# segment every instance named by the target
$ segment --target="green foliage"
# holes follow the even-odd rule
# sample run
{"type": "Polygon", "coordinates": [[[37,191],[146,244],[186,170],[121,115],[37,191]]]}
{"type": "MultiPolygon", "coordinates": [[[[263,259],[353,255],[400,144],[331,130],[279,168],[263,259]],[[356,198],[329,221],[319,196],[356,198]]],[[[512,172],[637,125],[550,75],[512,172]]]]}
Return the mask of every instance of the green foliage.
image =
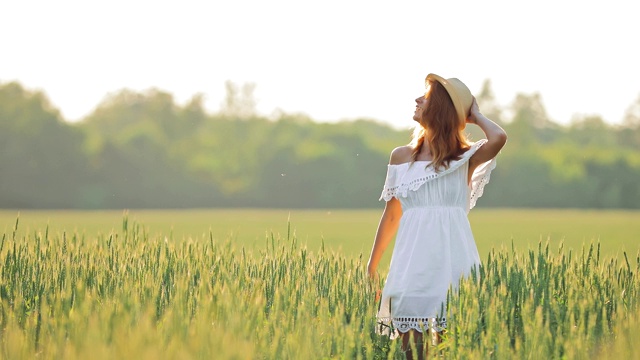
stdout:
{"type": "Polygon", "coordinates": [[[0,84],[0,202],[1,206],[19,208],[37,205],[44,208],[57,207],[74,207],[82,205],[76,190],[88,181],[88,176],[84,171],[88,164],[82,152],[82,133],[62,121],[57,111],[53,109],[42,92],[30,92],[25,90],[17,83],[0,84]]]}
{"type": "MultiPolygon", "coordinates": [[[[228,95],[220,112],[212,115],[204,110],[202,95],[197,95],[184,105],[177,105],[171,94],[155,89],[139,93],[125,90],[110,95],[88,116],[77,124],[65,123],[43,94],[26,90],[16,83],[0,85],[0,177],[0,205],[6,208],[139,208],[234,207],[359,208],[376,206],[390,151],[410,141],[410,130],[398,130],[372,120],[363,119],[336,123],[317,123],[304,114],[279,113],[268,119],[256,114],[252,83],[241,87],[227,83],[228,95]]],[[[638,208],[640,201],[640,185],[634,180],[640,177],[640,142],[637,103],[630,106],[623,125],[609,126],[598,116],[576,116],[566,128],[548,119],[540,94],[518,94],[511,107],[512,119],[504,119],[505,110],[496,105],[488,80],[477,98],[481,106],[498,119],[509,135],[509,142],[498,159],[498,169],[492,174],[491,185],[501,191],[488,191],[481,201],[482,206],[622,208],[638,208]]],[[[484,137],[478,127],[469,124],[467,131],[474,142],[484,137]]]]}
{"type": "MultiPolygon", "coordinates": [[[[37,229],[27,236],[18,236],[19,220],[0,239],[0,357],[4,358],[175,358],[228,358],[247,359],[320,358],[403,359],[398,342],[374,334],[376,307],[373,291],[383,284],[372,284],[367,280],[363,255],[349,256],[323,248],[310,249],[300,244],[290,226],[282,237],[270,233],[255,250],[216,239],[210,234],[178,240],[167,234],[152,235],[125,215],[118,230],[86,235],[37,229]]],[[[457,292],[450,294],[448,306],[448,331],[442,343],[430,352],[447,358],[496,359],[547,358],[631,358],[639,349],[635,339],[640,313],[640,256],[601,257],[598,243],[577,252],[561,247],[556,251],[541,243],[536,250],[521,251],[515,248],[492,250],[483,266],[461,283],[457,292]]]]}

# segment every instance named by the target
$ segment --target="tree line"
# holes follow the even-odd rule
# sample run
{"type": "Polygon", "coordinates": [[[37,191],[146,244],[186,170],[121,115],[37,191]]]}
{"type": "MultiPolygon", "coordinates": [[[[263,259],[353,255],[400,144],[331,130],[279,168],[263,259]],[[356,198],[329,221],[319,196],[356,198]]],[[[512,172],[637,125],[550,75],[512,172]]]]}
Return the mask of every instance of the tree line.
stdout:
{"type": "MultiPolygon", "coordinates": [[[[332,123],[319,123],[303,114],[280,113],[268,118],[256,113],[251,84],[242,87],[227,82],[227,96],[219,112],[211,113],[204,109],[202,96],[196,95],[186,104],[178,105],[170,93],[154,89],[141,92],[123,90],[104,99],[90,115],[75,123],[66,122],[42,92],[28,90],[16,82],[0,84],[0,208],[67,208],[90,209],[128,208],[257,207],[296,208],[358,208],[377,207],[391,149],[410,141],[410,130],[398,130],[370,118],[332,123]]],[[[498,167],[479,206],[523,207],[640,208],[640,98],[630,106],[621,125],[609,125],[599,116],[577,116],[564,126],[549,120],[539,94],[518,94],[508,109],[497,106],[488,79],[477,98],[483,113],[501,124],[509,134],[509,141],[498,158],[498,167]]],[[[469,134],[475,141],[482,137],[480,130],[469,124],[469,134]]]]}

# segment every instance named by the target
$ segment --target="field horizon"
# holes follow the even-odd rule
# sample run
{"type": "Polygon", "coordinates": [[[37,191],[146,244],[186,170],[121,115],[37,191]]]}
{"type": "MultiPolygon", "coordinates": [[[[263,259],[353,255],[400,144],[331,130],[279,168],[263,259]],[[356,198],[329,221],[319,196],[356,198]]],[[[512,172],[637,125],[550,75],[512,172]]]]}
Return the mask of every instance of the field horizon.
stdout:
{"type": "MultiPolygon", "coordinates": [[[[341,252],[348,256],[361,256],[368,257],[382,209],[287,209],[226,208],[222,209],[144,209],[98,210],[0,210],[0,229],[6,234],[11,234],[18,219],[18,235],[28,235],[46,229],[52,234],[61,233],[91,236],[120,230],[124,219],[139,226],[150,236],[160,235],[175,241],[188,239],[211,238],[217,241],[229,240],[238,246],[254,248],[263,246],[271,236],[286,238],[295,237],[297,243],[314,251],[323,246],[331,250],[341,252]]],[[[468,215],[481,258],[485,259],[491,250],[503,247],[513,247],[523,250],[537,248],[539,243],[548,244],[552,250],[561,246],[574,251],[580,251],[592,244],[600,243],[603,256],[620,256],[624,252],[633,256],[640,252],[640,210],[549,209],[505,208],[476,208],[468,215]]],[[[383,265],[390,260],[390,248],[383,259],[383,265]]]]}

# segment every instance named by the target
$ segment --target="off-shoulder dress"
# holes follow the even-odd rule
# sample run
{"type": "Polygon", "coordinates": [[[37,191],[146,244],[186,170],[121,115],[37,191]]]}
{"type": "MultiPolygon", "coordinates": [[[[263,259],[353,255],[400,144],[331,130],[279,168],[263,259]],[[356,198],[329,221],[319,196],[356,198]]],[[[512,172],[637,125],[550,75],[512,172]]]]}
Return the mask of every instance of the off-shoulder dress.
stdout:
{"type": "Polygon", "coordinates": [[[475,266],[480,265],[480,259],[467,216],[482,193],[496,164],[495,158],[478,166],[469,181],[468,172],[469,159],[487,141],[483,139],[473,144],[458,160],[452,161],[447,169],[434,170],[429,161],[418,161],[388,166],[386,179],[380,200],[388,201],[395,196],[400,201],[403,212],[396,237],[388,275],[382,292],[378,318],[378,332],[395,337],[398,331],[405,333],[411,329],[421,331],[426,328],[433,328],[439,331],[446,326],[444,307],[449,287],[455,288],[460,278],[469,274],[475,266]]]}

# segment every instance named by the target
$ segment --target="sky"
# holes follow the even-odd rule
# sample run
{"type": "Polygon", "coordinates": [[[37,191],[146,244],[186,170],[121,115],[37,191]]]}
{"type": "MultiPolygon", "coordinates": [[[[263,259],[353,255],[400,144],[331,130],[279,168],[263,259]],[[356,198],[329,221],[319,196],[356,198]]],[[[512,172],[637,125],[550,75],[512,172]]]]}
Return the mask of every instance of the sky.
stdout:
{"type": "Polygon", "coordinates": [[[518,1],[332,0],[316,1],[294,0],[161,1],[140,0],[80,1],[64,0],[48,1],[4,1],[0,6],[0,84],[16,80],[28,89],[44,91],[65,120],[76,121],[92,112],[107,95],[125,88],[140,92],[154,87],[172,94],[181,105],[197,94],[204,94],[206,110],[217,112],[225,96],[225,82],[254,83],[258,112],[267,116],[278,112],[303,113],[320,122],[360,118],[375,119],[399,128],[411,126],[416,97],[424,93],[424,79],[428,73],[460,78],[476,95],[488,79],[499,104],[507,108],[518,93],[528,94],[539,93],[551,120],[567,125],[574,116],[598,115],[611,124],[620,123],[627,108],[640,98],[640,60],[638,6],[632,1],[572,1],[528,0],[518,1]]]}

